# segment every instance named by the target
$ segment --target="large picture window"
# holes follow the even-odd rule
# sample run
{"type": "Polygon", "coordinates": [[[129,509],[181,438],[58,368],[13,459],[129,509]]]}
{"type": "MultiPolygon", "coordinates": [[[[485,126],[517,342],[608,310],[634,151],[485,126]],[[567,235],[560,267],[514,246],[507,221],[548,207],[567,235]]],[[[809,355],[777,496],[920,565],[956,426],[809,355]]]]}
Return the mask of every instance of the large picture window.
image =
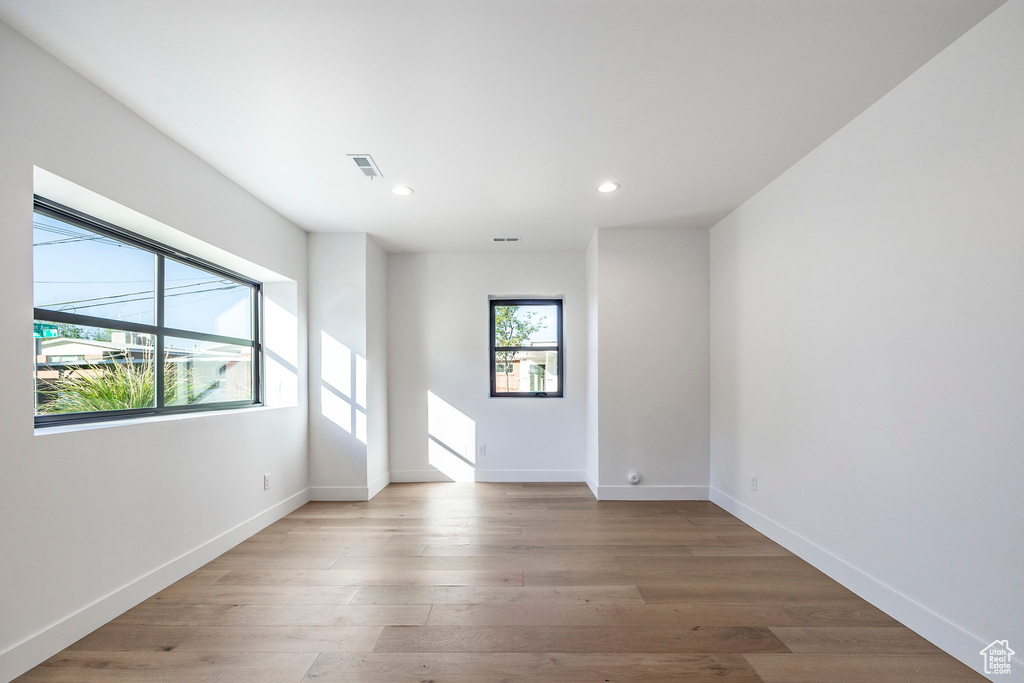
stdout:
{"type": "Polygon", "coordinates": [[[564,385],[564,357],[562,301],[557,299],[495,299],[490,301],[490,397],[562,397],[564,385]]]}
{"type": "Polygon", "coordinates": [[[37,196],[33,218],[35,423],[42,426],[176,412],[244,407],[260,403],[260,284],[223,268],[37,196]]]}

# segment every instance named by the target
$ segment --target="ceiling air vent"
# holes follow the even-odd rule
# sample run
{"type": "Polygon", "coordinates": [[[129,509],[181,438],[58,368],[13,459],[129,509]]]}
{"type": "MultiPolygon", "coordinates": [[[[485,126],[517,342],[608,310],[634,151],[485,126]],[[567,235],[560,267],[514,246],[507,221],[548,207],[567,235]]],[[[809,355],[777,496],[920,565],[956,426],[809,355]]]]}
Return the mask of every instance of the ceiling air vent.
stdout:
{"type": "Polygon", "coordinates": [[[358,169],[367,177],[371,179],[384,176],[369,154],[349,154],[348,156],[352,159],[358,169]]]}
{"type": "Polygon", "coordinates": [[[492,240],[497,243],[513,243],[518,242],[522,239],[519,237],[497,237],[492,240]]]}

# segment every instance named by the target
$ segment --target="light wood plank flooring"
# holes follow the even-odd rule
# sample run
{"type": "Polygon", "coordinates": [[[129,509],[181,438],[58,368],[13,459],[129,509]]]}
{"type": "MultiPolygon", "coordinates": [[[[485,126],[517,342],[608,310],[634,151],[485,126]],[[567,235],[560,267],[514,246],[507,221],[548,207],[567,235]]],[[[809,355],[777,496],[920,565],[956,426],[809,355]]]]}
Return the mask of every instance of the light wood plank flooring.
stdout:
{"type": "Polygon", "coordinates": [[[985,679],[710,502],[597,502],[585,485],[566,484],[393,484],[368,503],[310,503],[40,665],[17,680],[88,683],[97,681],[238,683],[483,681],[725,681],[741,683],[973,681],[985,679]]]}

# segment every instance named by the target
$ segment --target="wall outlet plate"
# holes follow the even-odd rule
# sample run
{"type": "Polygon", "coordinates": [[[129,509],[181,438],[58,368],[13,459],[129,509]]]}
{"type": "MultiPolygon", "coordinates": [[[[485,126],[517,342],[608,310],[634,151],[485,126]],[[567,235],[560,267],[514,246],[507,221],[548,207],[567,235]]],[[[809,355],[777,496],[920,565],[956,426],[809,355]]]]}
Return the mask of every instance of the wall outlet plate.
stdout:
{"type": "Polygon", "coordinates": [[[269,474],[265,474],[263,480],[263,484],[264,490],[269,490],[270,486],[270,474],[268,473],[269,474]]]}
{"type": "Polygon", "coordinates": [[[757,475],[751,475],[751,481],[750,486],[751,490],[756,491],[758,490],[758,479],[757,475]]]}

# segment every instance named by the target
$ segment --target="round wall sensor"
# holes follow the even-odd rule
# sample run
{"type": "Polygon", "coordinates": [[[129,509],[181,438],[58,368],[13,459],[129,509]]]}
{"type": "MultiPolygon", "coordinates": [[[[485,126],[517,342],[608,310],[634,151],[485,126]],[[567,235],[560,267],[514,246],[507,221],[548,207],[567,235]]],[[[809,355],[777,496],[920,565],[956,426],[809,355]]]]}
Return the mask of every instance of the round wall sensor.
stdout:
{"type": "Polygon", "coordinates": [[[639,473],[635,471],[632,471],[627,474],[627,480],[629,483],[634,485],[639,483],[641,478],[639,473]]]}

